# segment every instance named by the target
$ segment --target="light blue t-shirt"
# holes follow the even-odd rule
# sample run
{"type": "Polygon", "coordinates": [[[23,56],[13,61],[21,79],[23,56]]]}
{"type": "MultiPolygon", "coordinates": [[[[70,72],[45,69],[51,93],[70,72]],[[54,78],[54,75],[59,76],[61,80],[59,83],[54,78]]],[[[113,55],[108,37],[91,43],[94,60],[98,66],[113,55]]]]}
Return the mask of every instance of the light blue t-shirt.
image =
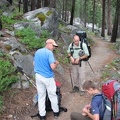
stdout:
{"type": "Polygon", "coordinates": [[[46,78],[49,78],[54,77],[54,73],[51,67],[50,68],[50,64],[55,62],[55,58],[54,57],[53,52],[46,48],[42,48],[38,50],[37,50],[34,57],[34,72],[37,73],[46,78]]]}

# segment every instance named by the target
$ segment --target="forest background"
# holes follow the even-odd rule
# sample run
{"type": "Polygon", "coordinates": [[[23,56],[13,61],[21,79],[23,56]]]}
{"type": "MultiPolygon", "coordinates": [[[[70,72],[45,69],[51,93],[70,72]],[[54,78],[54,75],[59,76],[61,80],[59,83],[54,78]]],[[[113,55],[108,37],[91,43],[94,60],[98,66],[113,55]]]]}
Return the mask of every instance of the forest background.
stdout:
{"type": "MultiPolygon", "coordinates": [[[[32,11],[39,8],[46,7],[54,8],[58,13],[59,17],[59,20],[65,24],[70,25],[77,26],[81,25],[84,30],[89,30],[96,34],[100,33],[100,36],[104,39],[109,36],[111,44],[112,43],[117,43],[115,42],[119,41],[120,33],[120,0],[18,0],[20,1],[14,0],[7,0],[13,9],[13,15],[8,17],[8,16],[3,15],[3,11],[1,7],[0,14],[0,29],[1,31],[5,29],[13,30],[14,28],[11,26],[18,21],[22,21],[19,18],[29,11],[32,11]],[[91,26],[88,25],[92,24],[91,25],[91,26]]],[[[0,51],[0,67],[2,71],[0,73],[0,108],[1,112],[3,110],[1,106],[4,104],[3,95],[4,97],[4,92],[5,92],[10,88],[11,84],[15,82],[17,78],[13,76],[15,69],[12,65],[11,61],[8,59],[8,56],[4,54],[0,51]],[[6,61],[3,60],[6,59],[6,61]],[[8,60],[10,61],[9,63],[8,60]],[[4,74],[3,72],[4,69],[4,74]]],[[[120,45],[118,42],[117,44],[118,50],[120,45]]],[[[6,9],[7,11],[7,6],[6,9]]]]}

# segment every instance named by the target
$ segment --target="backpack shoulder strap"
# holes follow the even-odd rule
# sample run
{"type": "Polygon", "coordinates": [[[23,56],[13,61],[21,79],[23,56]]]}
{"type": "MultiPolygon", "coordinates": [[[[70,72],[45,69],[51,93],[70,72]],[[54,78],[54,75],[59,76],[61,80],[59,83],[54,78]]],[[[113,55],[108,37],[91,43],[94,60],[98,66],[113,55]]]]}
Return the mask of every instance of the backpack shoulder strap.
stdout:
{"type": "Polygon", "coordinates": [[[81,38],[80,47],[83,51],[83,43],[85,43],[88,47],[88,44],[86,40],[84,39],[86,38],[81,38]]]}
{"type": "Polygon", "coordinates": [[[84,41],[84,39],[82,37],[80,43],[80,47],[83,51],[83,45],[82,45],[84,41]]]}
{"type": "Polygon", "coordinates": [[[74,52],[73,48],[74,42],[73,42],[69,45],[71,45],[70,48],[70,53],[72,57],[74,52]]]}

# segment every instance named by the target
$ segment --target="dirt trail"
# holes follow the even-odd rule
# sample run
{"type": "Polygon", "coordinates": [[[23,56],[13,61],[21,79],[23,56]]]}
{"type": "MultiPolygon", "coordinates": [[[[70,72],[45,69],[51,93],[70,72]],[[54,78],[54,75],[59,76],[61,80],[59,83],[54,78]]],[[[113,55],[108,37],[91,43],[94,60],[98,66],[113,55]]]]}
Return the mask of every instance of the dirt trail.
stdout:
{"type": "MultiPolygon", "coordinates": [[[[34,87],[32,87],[29,89],[20,91],[19,89],[16,93],[16,95],[14,92],[14,99],[11,99],[11,96],[10,98],[8,94],[6,97],[6,103],[5,105],[7,109],[8,110],[4,112],[3,116],[6,116],[1,120],[39,120],[37,117],[32,119],[31,119],[30,115],[32,115],[37,112],[37,107],[32,109],[32,98],[34,94],[36,91],[34,87]],[[16,119],[5,117],[9,115],[14,115],[14,114],[18,115],[16,119]]],[[[114,58],[118,57],[118,56],[114,51],[110,49],[111,43],[107,42],[106,41],[96,37],[92,37],[95,42],[95,46],[92,49],[92,56],[89,62],[93,69],[95,73],[95,75],[91,70],[89,66],[88,67],[86,73],[86,80],[90,80],[99,81],[101,76],[101,68],[103,68],[106,64],[111,62],[114,58]]],[[[62,82],[61,90],[62,94],[62,106],[67,108],[68,110],[68,112],[61,112],[60,116],[59,116],[58,120],[70,120],[70,113],[74,111],[76,111],[80,112],[84,105],[88,103],[89,103],[90,98],[86,98],[85,96],[81,97],[78,93],[71,94],[69,93],[71,89],[70,78],[69,69],[67,68],[69,67],[65,68],[65,73],[62,77],[59,73],[55,72],[56,74],[56,78],[62,82]]],[[[47,120],[54,120],[52,112],[47,112],[47,120]]]]}

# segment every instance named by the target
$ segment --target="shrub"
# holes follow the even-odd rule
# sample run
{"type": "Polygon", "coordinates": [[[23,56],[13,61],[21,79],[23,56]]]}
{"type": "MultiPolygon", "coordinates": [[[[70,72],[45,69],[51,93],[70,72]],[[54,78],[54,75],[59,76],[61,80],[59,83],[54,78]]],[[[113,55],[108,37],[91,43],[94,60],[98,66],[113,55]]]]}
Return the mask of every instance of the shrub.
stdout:
{"type": "Polygon", "coordinates": [[[28,28],[23,29],[19,30],[16,31],[15,35],[20,38],[20,42],[26,45],[28,49],[32,50],[36,50],[36,49],[44,47],[44,43],[48,37],[50,35],[48,31],[44,30],[41,34],[40,38],[36,36],[36,34],[32,29],[28,27],[28,28]]]}
{"type": "Polygon", "coordinates": [[[18,79],[18,78],[15,74],[15,67],[13,67],[13,66],[10,62],[9,60],[0,60],[0,90],[1,92],[4,91],[8,90],[10,88],[11,84],[16,82],[18,79]]]}

